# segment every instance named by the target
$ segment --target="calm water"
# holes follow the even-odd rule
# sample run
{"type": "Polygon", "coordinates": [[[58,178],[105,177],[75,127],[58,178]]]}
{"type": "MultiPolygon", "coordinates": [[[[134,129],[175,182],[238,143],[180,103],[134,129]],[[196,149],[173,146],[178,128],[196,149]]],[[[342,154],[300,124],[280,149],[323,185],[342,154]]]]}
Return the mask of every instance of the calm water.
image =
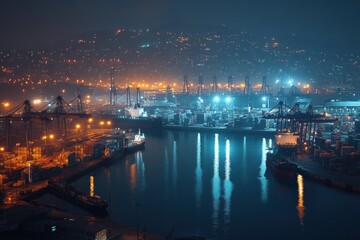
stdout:
{"type": "Polygon", "coordinates": [[[214,239],[360,239],[360,196],[325,186],[319,183],[304,179],[300,175],[292,181],[284,181],[273,176],[271,172],[267,172],[265,162],[266,149],[272,145],[272,139],[256,136],[246,136],[226,134],[202,133],[165,131],[146,132],[147,142],[145,151],[131,155],[109,167],[102,167],[74,182],[75,187],[89,193],[92,179],[94,193],[108,200],[111,198],[111,214],[113,220],[136,227],[136,204],[139,203],[139,224],[142,229],[167,236],[172,231],[172,237],[198,235],[214,239]]]}

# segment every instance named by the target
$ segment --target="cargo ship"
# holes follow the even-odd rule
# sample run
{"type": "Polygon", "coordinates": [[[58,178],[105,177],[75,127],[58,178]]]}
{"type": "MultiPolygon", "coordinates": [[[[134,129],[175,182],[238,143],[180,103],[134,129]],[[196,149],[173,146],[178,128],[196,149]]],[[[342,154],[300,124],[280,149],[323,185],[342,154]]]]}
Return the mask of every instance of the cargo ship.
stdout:
{"type": "Polygon", "coordinates": [[[278,157],[272,153],[268,154],[267,153],[266,165],[268,169],[269,169],[276,174],[283,176],[294,178],[296,176],[297,172],[297,165],[290,162],[286,160],[280,158],[276,158],[278,157]]]}
{"type": "Polygon", "coordinates": [[[297,142],[299,137],[291,133],[280,133],[275,136],[275,148],[266,154],[266,164],[267,168],[276,174],[281,175],[279,176],[295,177],[297,173],[298,169],[297,165],[286,160],[288,157],[292,157],[296,153],[298,146],[297,142]]]}
{"type": "Polygon", "coordinates": [[[142,150],[145,148],[145,137],[144,133],[141,133],[140,128],[137,135],[136,133],[134,139],[132,139],[132,135],[131,132],[128,133],[125,138],[124,151],[126,154],[132,153],[137,151],[142,150]]]}
{"type": "Polygon", "coordinates": [[[161,117],[152,117],[147,115],[147,114],[142,107],[128,107],[124,109],[125,113],[124,115],[113,113],[105,112],[95,117],[106,121],[111,121],[114,128],[115,127],[124,129],[133,128],[160,128],[163,124],[163,118],[161,117]]]}
{"type": "Polygon", "coordinates": [[[107,209],[108,204],[107,202],[96,195],[93,196],[87,195],[79,191],[78,191],[71,186],[69,186],[62,184],[58,182],[52,182],[52,181],[48,183],[48,187],[47,187],[50,192],[74,204],[84,208],[90,212],[96,215],[101,216],[106,216],[107,214],[106,207],[107,209]]]}
{"type": "Polygon", "coordinates": [[[158,118],[148,117],[120,117],[114,116],[110,119],[113,121],[114,126],[122,128],[161,128],[163,124],[163,118],[159,117],[158,118]]]}

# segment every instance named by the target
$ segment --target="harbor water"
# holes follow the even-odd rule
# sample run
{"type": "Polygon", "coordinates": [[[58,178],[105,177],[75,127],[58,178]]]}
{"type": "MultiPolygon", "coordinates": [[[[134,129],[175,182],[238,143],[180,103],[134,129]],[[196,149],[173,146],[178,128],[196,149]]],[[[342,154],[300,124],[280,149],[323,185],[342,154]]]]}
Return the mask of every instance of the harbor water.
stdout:
{"type": "Polygon", "coordinates": [[[305,179],[300,175],[293,179],[282,179],[267,171],[265,161],[268,148],[273,145],[273,139],[259,135],[248,135],[205,133],[174,131],[169,130],[155,131],[147,130],[146,134],[146,148],[117,161],[113,165],[100,167],[72,183],[80,191],[101,196],[110,203],[108,210],[112,220],[138,228],[140,232],[147,231],[171,237],[194,236],[202,236],[208,239],[360,239],[360,233],[356,226],[360,221],[360,195],[329,187],[320,183],[305,179]]]}

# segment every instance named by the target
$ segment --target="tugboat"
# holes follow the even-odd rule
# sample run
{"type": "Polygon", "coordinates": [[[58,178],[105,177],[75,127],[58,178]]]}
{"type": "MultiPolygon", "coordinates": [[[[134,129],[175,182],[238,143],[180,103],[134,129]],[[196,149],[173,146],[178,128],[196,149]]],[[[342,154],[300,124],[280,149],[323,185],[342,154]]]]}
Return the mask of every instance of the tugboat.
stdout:
{"type": "Polygon", "coordinates": [[[93,196],[87,195],[79,191],[78,191],[71,186],[68,186],[58,182],[51,181],[48,183],[48,187],[49,191],[58,196],[68,201],[86,209],[87,210],[92,213],[99,216],[106,216],[107,214],[106,207],[107,209],[108,204],[107,202],[96,195],[93,196]]]}

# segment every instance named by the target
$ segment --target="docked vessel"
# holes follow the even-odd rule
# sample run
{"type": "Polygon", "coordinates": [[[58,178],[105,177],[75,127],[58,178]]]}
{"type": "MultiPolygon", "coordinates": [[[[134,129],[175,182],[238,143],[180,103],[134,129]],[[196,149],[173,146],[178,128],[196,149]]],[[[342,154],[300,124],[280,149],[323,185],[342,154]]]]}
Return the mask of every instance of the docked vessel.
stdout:
{"type": "Polygon", "coordinates": [[[295,177],[298,169],[297,165],[288,161],[287,158],[294,156],[297,150],[298,145],[297,142],[299,137],[291,133],[281,133],[275,136],[275,148],[266,154],[267,158],[266,159],[266,167],[276,174],[283,176],[291,177],[295,177]]]}
{"type": "Polygon", "coordinates": [[[279,158],[273,153],[269,153],[267,154],[266,165],[268,169],[269,169],[276,174],[283,176],[290,177],[295,177],[297,173],[297,165],[290,162],[286,160],[279,158]]]}
{"type": "Polygon", "coordinates": [[[116,111],[112,112],[113,113],[105,112],[97,116],[102,119],[107,121],[111,121],[114,127],[123,128],[123,129],[132,128],[160,128],[163,124],[163,117],[154,117],[148,116],[147,112],[140,106],[134,107],[127,107],[120,111],[124,111],[124,114],[120,114],[116,111]]]}
{"type": "Polygon", "coordinates": [[[114,115],[114,116],[110,117],[113,122],[114,126],[122,128],[160,128],[163,124],[163,120],[161,117],[157,118],[147,117],[122,117],[114,115]]]}
{"type": "Polygon", "coordinates": [[[70,202],[86,209],[92,213],[96,214],[97,215],[107,215],[106,209],[108,205],[108,203],[107,202],[96,195],[93,196],[87,195],[79,191],[78,191],[71,186],[69,186],[62,184],[58,182],[49,182],[48,186],[48,190],[59,197],[60,197],[70,202]]]}
{"type": "Polygon", "coordinates": [[[141,132],[139,128],[138,134],[135,134],[134,138],[132,138],[132,134],[130,133],[127,134],[125,138],[124,151],[126,153],[130,153],[145,149],[145,135],[142,133],[141,132]]]}

